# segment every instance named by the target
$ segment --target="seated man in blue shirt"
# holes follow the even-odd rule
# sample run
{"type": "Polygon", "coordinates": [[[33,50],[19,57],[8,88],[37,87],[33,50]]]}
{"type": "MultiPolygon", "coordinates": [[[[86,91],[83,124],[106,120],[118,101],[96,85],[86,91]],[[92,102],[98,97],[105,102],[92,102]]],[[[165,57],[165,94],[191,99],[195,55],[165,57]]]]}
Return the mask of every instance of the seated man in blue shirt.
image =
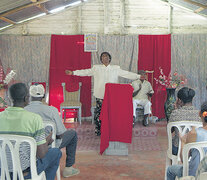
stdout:
{"type": "Polygon", "coordinates": [[[79,174],[79,170],[72,167],[72,166],[75,162],[75,156],[76,152],[77,140],[78,140],[76,131],[72,130],[73,129],[67,130],[66,129],[58,112],[57,108],[43,104],[42,101],[45,95],[45,90],[42,84],[35,84],[31,86],[30,87],[29,92],[31,97],[31,101],[28,106],[25,107],[25,109],[31,112],[39,114],[42,117],[43,121],[51,121],[55,123],[56,125],[56,135],[57,139],[56,143],[56,147],[62,148],[66,147],[66,166],[63,171],[63,175],[64,177],[68,177],[73,176],[79,174]]]}

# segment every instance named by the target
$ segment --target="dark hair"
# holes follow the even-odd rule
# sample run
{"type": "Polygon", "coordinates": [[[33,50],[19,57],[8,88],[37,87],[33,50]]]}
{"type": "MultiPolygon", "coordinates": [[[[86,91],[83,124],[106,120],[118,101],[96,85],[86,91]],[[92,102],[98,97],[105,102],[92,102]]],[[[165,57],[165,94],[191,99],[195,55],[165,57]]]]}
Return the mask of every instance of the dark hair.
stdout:
{"type": "Polygon", "coordinates": [[[186,87],[181,88],[178,92],[177,95],[177,97],[185,104],[191,102],[192,102],[193,98],[195,95],[195,91],[193,89],[186,87]]]}
{"type": "MultiPolygon", "coordinates": [[[[200,108],[201,114],[204,114],[202,113],[206,111],[207,113],[207,101],[205,102],[201,105],[201,110],[200,108]]],[[[205,115],[204,120],[207,124],[207,116],[206,117],[205,115]]]]}
{"type": "Polygon", "coordinates": [[[107,54],[109,57],[109,62],[111,62],[111,55],[107,52],[102,52],[100,56],[100,60],[102,63],[102,58],[103,54],[107,54]]]}
{"type": "Polygon", "coordinates": [[[9,93],[11,97],[13,100],[13,101],[18,102],[23,102],[25,98],[28,94],[28,90],[25,84],[23,83],[18,83],[11,85],[9,89],[9,93]]]}
{"type": "Polygon", "coordinates": [[[138,70],[138,74],[141,75],[145,74],[147,73],[143,70],[138,70]]]}

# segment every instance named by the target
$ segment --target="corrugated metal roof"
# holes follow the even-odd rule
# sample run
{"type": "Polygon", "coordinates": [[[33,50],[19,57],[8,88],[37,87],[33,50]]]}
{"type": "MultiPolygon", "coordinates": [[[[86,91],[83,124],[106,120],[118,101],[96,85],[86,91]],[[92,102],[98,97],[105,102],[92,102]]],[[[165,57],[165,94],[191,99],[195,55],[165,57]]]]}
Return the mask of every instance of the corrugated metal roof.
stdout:
{"type": "Polygon", "coordinates": [[[10,25],[10,23],[8,23],[2,20],[0,20],[0,23],[2,27],[10,25]]]}
{"type": "MultiPolygon", "coordinates": [[[[50,11],[63,6],[67,6],[70,7],[68,5],[74,2],[83,2],[88,0],[0,0],[0,30],[3,30],[6,26],[18,24],[24,20],[41,14],[43,13],[48,14],[50,14],[50,11]]],[[[168,3],[172,6],[177,5],[188,9],[194,12],[207,17],[207,0],[161,0],[168,3]]]]}
{"type": "Polygon", "coordinates": [[[182,6],[186,8],[191,10],[195,10],[199,8],[199,6],[194,5],[184,1],[180,0],[170,0],[167,2],[177,5],[182,6]]]}
{"type": "Polygon", "coordinates": [[[23,20],[37,15],[42,13],[42,11],[38,8],[35,6],[31,6],[33,7],[26,8],[21,11],[18,11],[14,13],[10,14],[4,17],[8,17],[7,18],[12,20],[16,22],[22,21],[23,20]]]}
{"type": "Polygon", "coordinates": [[[0,3],[0,13],[2,13],[13,9],[17,7],[19,7],[25,5],[29,3],[31,3],[31,1],[29,0],[1,0],[0,3]]]}
{"type": "Polygon", "coordinates": [[[77,0],[51,0],[53,1],[49,1],[45,3],[45,8],[49,10],[49,11],[56,8],[63,6],[65,6],[76,1],[77,0]]]}
{"type": "Polygon", "coordinates": [[[82,3],[80,2],[84,2],[87,0],[0,0],[0,30],[2,30],[7,27],[5,26],[11,25],[15,25],[21,23],[22,21],[42,14],[45,13],[45,15],[50,14],[50,11],[55,9],[61,7],[65,6],[70,7],[70,4],[77,2],[82,3]]]}

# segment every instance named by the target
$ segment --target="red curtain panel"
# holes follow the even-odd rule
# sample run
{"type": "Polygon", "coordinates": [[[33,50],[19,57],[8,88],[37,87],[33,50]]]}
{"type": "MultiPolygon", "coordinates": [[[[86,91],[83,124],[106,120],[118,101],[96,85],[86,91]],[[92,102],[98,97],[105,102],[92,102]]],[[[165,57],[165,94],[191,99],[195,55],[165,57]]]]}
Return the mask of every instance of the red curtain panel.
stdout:
{"type": "MultiPolygon", "coordinates": [[[[154,72],[153,76],[157,78],[159,77],[160,73],[159,67],[163,68],[163,73],[168,76],[171,70],[171,35],[139,35],[139,44],[138,65],[138,70],[154,70],[154,72]]],[[[166,88],[158,84],[157,85],[154,79],[153,84],[153,88],[155,92],[152,98],[152,111],[153,115],[158,117],[159,118],[163,118],[165,117],[164,112],[164,103],[166,99],[166,88]]]]}
{"type": "Polygon", "coordinates": [[[91,115],[90,109],[91,107],[91,77],[85,77],[69,76],[65,74],[65,69],[72,70],[77,70],[91,68],[91,52],[84,52],[84,35],[51,35],[51,53],[50,58],[49,81],[49,104],[58,108],[59,110],[60,105],[63,101],[63,92],[61,83],[64,82],[66,83],[66,89],[69,91],[74,91],[78,89],[79,82],[82,82],[81,92],[80,96],[80,100],[82,104],[82,117],[86,117],[91,115]]]}

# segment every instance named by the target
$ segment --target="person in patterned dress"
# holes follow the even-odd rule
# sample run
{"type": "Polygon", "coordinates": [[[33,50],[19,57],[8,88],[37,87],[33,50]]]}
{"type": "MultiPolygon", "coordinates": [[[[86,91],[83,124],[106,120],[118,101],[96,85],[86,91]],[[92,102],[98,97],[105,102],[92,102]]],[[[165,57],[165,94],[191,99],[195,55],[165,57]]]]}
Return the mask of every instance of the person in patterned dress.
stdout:
{"type": "MultiPolygon", "coordinates": [[[[172,111],[171,116],[170,114],[169,122],[188,121],[201,121],[201,119],[199,116],[199,110],[196,109],[192,104],[193,98],[195,95],[195,91],[192,89],[187,87],[183,87],[178,91],[177,96],[176,105],[176,109],[172,111]]],[[[173,155],[177,155],[178,151],[179,137],[178,130],[176,127],[174,130],[174,135],[172,141],[172,153],[173,155]]]]}

